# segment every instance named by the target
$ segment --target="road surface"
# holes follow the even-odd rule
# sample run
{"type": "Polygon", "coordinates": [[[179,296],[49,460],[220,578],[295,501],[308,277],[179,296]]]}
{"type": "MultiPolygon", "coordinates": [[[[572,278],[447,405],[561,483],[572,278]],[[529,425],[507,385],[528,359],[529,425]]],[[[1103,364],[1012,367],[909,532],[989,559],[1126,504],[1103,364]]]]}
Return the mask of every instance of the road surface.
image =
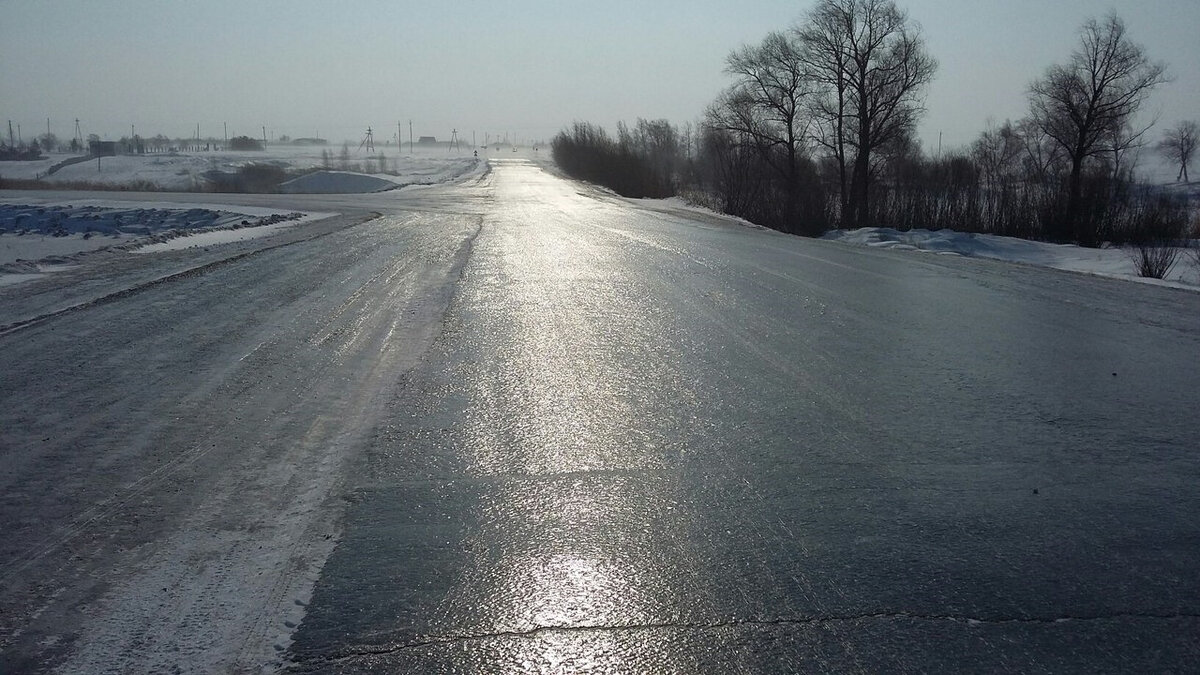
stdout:
{"type": "Polygon", "coordinates": [[[345,213],[269,240],[83,269],[0,294],[0,525],[0,671],[117,672],[391,672],[1160,671],[1189,669],[1200,657],[1200,461],[1195,403],[1200,374],[1200,294],[997,262],[864,249],[791,237],[657,203],[633,203],[555,177],[532,162],[511,159],[470,185],[352,197],[242,196],[243,202],[345,213]]]}

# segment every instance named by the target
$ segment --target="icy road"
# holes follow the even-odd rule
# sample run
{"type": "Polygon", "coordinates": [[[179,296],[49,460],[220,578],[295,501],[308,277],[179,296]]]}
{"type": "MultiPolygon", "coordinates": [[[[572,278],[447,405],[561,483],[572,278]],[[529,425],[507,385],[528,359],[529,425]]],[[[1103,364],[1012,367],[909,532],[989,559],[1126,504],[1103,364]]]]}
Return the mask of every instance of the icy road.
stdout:
{"type": "Polygon", "coordinates": [[[372,195],[227,197],[240,203],[344,213],[267,238],[201,250],[118,257],[0,291],[0,672],[379,672],[1170,671],[1200,663],[1200,294],[998,262],[865,249],[780,235],[654,203],[628,202],[555,177],[528,161],[510,160],[466,184],[372,195]]]}

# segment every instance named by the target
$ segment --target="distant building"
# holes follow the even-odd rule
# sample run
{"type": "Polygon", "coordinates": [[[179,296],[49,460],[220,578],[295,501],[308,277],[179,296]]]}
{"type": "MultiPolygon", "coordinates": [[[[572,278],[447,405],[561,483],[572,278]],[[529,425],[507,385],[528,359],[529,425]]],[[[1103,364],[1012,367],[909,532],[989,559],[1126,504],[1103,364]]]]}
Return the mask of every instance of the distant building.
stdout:
{"type": "Polygon", "coordinates": [[[432,145],[437,144],[436,137],[430,136],[422,136],[418,138],[418,144],[425,145],[432,145]]]}
{"type": "Polygon", "coordinates": [[[117,153],[117,141],[89,141],[89,151],[90,155],[95,157],[108,156],[115,156],[117,153]]]}

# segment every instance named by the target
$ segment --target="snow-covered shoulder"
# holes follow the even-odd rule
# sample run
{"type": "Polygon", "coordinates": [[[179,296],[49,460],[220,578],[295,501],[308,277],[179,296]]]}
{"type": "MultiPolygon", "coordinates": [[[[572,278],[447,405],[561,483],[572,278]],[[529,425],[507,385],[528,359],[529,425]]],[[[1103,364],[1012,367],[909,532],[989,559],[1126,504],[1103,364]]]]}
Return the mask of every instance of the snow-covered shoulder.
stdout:
{"type": "Polygon", "coordinates": [[[719,222],[724,224],[740,226],[751,229],[768,231],[770,229],[737,216],[729,215],[703,205],[698,204],[678,196],[666,198],[629,198],[621,197],[611,190],[598,186],[588,186],[595,189],[598,194],[605,194],[614,199],[622,200],[643,210],[665,215],[670,215],[689,220],[698,220],[706,222],[719,222]]]}
{"type": "Polygon", "coordinates": [[[97,250],[113,248],[134,252],[147,253],[227,243],[271,235],[282,228],[335,215],[331,213],[299,212],[260,207],[207,204],[137,202],[103,199],[84,199],[67,204],[23,203],[0,200],[0,285],[22,282],[76,263],[80,256],[97,250]]]}
{"type": "Polygon", "coordinates": [[[1200,270],[1183,251],[1165,280],[1147,279],[1137,275],[1134,249],[1118,247],[1090,248],[1067,244],[1056,244],[995,235],[964,233],[947,229],[935,231],[920,229],[904,231],[881,227],[870,227],[851,230],[831,230],[822,239],[870,247],[984,258],[1035,265],[1070,271],[1134,280],[1141,282],[1200,291],[1200,270]]]}

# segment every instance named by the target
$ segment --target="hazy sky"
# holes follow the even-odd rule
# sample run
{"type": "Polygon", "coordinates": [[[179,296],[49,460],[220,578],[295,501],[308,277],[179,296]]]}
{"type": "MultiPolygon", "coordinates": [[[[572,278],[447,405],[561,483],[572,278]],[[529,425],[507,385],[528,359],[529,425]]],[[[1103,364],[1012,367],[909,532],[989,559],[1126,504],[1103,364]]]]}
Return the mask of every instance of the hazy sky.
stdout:
{"type": "MultiPolygon", "coordinates": [[[[378,144],[395,136],[397,120],[413,120],[415,134],[446,138],[455,127],[465,139],[506,132],[525,138],[546,138],[575,119],[613,126],[617,120],[664,117],[676,122],[696,120],[729,80],[722,72],[724,57],[739,44],[757,42],[770,30],[786,28],[812,6],[812,0],[589,0],[391,1],[239,0],[0,0],[0,124],[11,119],[26,135],[45,132],[47,116],[56,135],[70,137],[77,116],[84,132],[117,139],[136,125],[139,135],[191,136],[197,123],[203,136],[221,136],[224,121],[232,134],[282,134],[358,140],[370,124],[378,144]]],[[[922,29],[939,67],[920,132],[927,149],[936,146],[941,131],[945,148],[970,142],[990,119],[1020,118],[1027,111],[1026,88],[1048,65],[1067,59],[1084,19],[1115,10],[1152,58],[1166,61],[1175,81],[1160,88],[1148,105],[1166,126],[1183,119],[1200,119],[1200,0],[899,0],[922,29]]]]}

